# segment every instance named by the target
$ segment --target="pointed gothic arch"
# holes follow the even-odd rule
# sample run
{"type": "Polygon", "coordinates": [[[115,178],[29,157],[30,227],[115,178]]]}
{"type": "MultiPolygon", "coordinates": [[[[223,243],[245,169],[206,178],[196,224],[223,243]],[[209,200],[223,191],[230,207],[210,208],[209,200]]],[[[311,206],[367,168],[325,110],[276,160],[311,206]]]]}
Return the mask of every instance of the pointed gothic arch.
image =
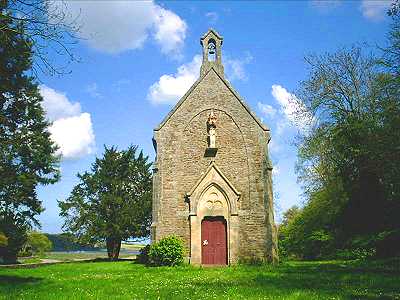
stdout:
{"type": "Polygon", "coordinates": [[[222,217],[226,220],[227,236],[227,249],[228,264],[232,262],[236,261],[238,249],[238,207],[237,203],[240,198],[240,194],[213,161],[204,174],[200,178],[193,188],[186,195],[189,205],[190,211],[189,215],[190,221],[190,262],[194,264],[202,264],[201,257],[202,241],[201,242],[202,231],[202,221],[208,217],[222,217]]]}

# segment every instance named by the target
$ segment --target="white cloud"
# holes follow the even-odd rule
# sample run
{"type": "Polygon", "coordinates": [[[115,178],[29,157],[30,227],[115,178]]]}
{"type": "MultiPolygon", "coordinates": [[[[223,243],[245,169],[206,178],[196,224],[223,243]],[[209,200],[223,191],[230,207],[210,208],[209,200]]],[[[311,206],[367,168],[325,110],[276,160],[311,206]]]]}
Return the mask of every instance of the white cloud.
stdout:
{"type": "Polygon", "coordinates": [[[265,117],[268,117],[273,118],[276,114],[277,110],[273,107],[270,105],[259,102],[257,104],[258,108],[265,117]]]}
{"type": "Polygon", "coordinates": [[[382,20],[386,14],[386,13],[390,7],[392,0],[363,0],[360,7],[364,17],[371,20],[376,21],[382,20]]]}
{"type": "Polygon", "coordinates": [[[179,67],[176,74],[164,75],[161,76],[158,82],[154,83],[150,88],[147,97],[152,103],[157,104],[173,104],[177,102],[187,91],[196,80],[199,76],[199,72],[202,60],[202,58],[200,55],[196,55],[190,63],[184,64],[179,67]]]}
{"type": "Polygon", "coordinates": [[[210,24],[215,24],[218,20],[219,16],[218,13],[214,12],[207,12],[205,15],[206,18],[208,18],[210,24]]]}
{"type": "Polygon", "coordinates": [[[79,34],[92,47],[98,50],[108,53],[118,53],[123,51],[141,48],[149,37],[153,37],[158,44],[160,44],[162,52],[168,54],[175,56],[180,53],[186,34],[187,26],[184,20],[171,11],[163,8],[152,1],[70,1],[66,2],[52,1],[51,4],[55,7],[66,6],[69,12],[67,16],[72,21],[76,20],[81,26],[79,34]]]}
{"type": "MultiPolygon", "coordinates": [[[[158,81],[151,85],[147,97],[153,104],[175,104],[188,90],[191,86],[199,77],[199,73],[202,62],[202,55],[195,55],[191,62],[179,66],[175,74],[165,74],[160,77],[158,81]]],[[[248,52],[243,59],[232,59],[228,57],[224,61],[227,77],[231,80],[246,80],[247,76],[244,69],[245,65],[251,62],[252,58],[248,52]]]]}
{"type": "Polygon", "coordinates": [[[93,152],[95,136],[94,137],[90,113],[83,113],[77,116],[59,119],[53,122],[53,123],[49,130],[51,134],[51,138],[59,147],[58,152],[65,158],[78,158],[93,152]]]}
{"type": "MultiPolygon", "coordinates": [[[[310,113],[306,109],[302,101],[293,94],[289,93],[285,88],[279,85],[273,84],[271,94],[279,104],[281,108],[280,110],[286,118],[291,124],[295,126],[301,131],[307,131],[314,121],[310,113]],[[302,113],[299,115],[296,113],[302,113]]],[[[278,123],[278,131],[284,129],[287,124],[284,119],[282,122],[278,123]]]]}
{"type": "Polygon", "coordinates": [[[156,31],[154,37],[160,46],[163,53],[167,54],[171,54],[178,57],[181,55],[181,51],[186,35],[187,26],[185,22],[178,16],[172,12],[157,6],[156,5],[155,10],[159,13],[156,13],[156,20],[155,25],[156,31]]]}
{"type": "Polygon", "coordinates": [[[79,103],[71,103],[68,99],[65,94],[56,91],[42,84],[39,88],[41,94],[43,98],[42,104],[46,112],[46,115],[49,120],[52,121],[62,118],[74,116],[80,113],[81,107],[79,103]]]}
{"type": "Polygon", "coordinates": [[[43,98],[42,105],[48,119],[53,122],[49,129],[51,135],[51,139],[57,144],[59,148],[57,154],[61,154],[64,159],[74,159],[92,153],[95,145],[95,137],[92,126],[91,117],[89,113],[81,113],[81,107],[79,103],[72,103],[66,96],[66,95],[44,85],[40,85],[40,92],[43,98]]]}
{"type": "Polygon", "coordinates": [[[244,80],[244,81],[248,79],[248,77],[245,71],[245,65],[249,64],[253,59],[253,58],[250,53],[246,53],[244,57],[243,58],[235,59],[230,58],[229,55],[225,55],[225,59],[223,59],[223,61],[225,68],[226,72],[225,72],[227,77],[230,81],[239,80],[244,80]]]}

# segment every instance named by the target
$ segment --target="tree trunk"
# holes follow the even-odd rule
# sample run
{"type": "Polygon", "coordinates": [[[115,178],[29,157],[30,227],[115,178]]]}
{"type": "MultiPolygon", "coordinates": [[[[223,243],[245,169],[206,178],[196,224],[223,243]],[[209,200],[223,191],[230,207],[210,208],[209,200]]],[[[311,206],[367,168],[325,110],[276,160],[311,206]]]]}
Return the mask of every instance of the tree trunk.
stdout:
{"type": "Polygon", "coordinates": [[[106,244],[108,255],[109,260],[113,261],[118,260],[120,250],[121,246],[121,239],[111,237],[106,239],[106,244]]]}

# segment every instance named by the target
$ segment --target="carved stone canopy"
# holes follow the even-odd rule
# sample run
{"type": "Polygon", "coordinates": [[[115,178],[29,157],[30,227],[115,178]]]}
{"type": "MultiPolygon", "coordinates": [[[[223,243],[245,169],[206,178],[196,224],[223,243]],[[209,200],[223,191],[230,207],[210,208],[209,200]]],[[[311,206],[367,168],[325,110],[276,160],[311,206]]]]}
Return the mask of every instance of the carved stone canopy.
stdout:
{"type": "Polygon", "coordinates": [[[203,195],[206,195],[209,191],[214,190],[221,194],[225,200],[227,204],[229,215],[238,215],[237,202],[241,195],[232,184],[224,175],[214,162],[212,162],[206,171],[191,190],[191,191],[186,194],[186,198],[187,198],[190,205],[190,215],[197,215],[198,209],[199,204],[203,197],[203,195]]]}
{"type": "Polygon", "coordinates": [[[217,119],[215,115],[213,110],[212,109],[208,117],[207,124],[208,127],[214,127],[215,129],[216,125],[217,119]]]}

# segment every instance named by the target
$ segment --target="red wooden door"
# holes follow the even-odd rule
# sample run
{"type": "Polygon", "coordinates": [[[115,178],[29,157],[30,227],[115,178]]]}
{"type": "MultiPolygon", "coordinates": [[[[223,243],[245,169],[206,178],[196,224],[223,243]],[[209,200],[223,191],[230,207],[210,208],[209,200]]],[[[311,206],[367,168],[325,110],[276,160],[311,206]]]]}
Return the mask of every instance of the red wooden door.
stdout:
{"type": "Polygon", "coordinates": [[[226,221],[221,217],[216,217],[212,218],[205,218],[202,222],[202,229],[201,233],[202,237],[201,241],[202,253],[202,264],[210,264],[223,265],[227,264],[227,246],[226,225],[226,221]]]}

